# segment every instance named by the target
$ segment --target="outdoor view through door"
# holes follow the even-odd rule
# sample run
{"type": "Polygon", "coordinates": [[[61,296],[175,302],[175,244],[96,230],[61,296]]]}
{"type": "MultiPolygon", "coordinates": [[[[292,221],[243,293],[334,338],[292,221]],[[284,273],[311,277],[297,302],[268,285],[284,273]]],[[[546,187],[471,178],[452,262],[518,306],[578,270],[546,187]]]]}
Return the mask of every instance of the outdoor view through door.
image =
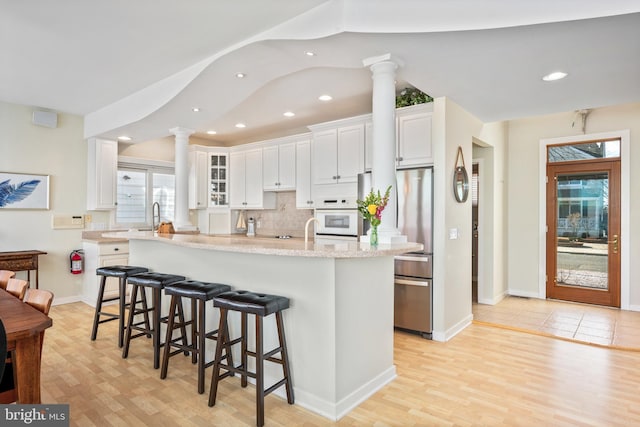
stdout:
{"type": "Polygon", "coordinates": [[[620,307],[620,139],[547,146],[547,297],[578,302],[620,307]]]}

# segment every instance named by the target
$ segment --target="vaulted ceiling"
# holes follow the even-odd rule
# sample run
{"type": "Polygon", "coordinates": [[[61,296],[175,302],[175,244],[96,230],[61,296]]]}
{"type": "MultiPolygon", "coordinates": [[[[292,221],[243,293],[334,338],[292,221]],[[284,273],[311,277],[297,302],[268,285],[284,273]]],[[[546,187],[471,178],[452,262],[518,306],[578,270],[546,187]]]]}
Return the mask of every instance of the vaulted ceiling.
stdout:
{"type": "Polygon", "coordinates": [[[165,0],[89,2],[85,0],[27,1],[0,0],[0,56],[0,100],[85,116],[85,137],[130,135],[136,142],[167,136],[171,127],[180,126],[196,130],[196,135],[231,145],[263,138],[301,132],[310,124],[371,112],[371,73],[361,62],[367,58],[389,53],[398,59],[397,88],[412,85],[435,97],[447,96],[480,119],[487,122],[640,101],[640,2],[621,0],[589,0],[518,2],[507,0],[461,0],[445,2],[437,0],[248,0],[243,1],[165,0]],[[542,76],[560,70],[569,74],[564,80],[543,83],[542,76]],[[331,94],[332,102],[317,101],[320,94],[331,94]],[[283,117],[285,111],[295,112],[294,118],[283,117]],[[234,126],[239,122],[247,124],[243,130],[234,126]],[[217,135],[206,135],[206,130],[215,130],[217,135]]]}

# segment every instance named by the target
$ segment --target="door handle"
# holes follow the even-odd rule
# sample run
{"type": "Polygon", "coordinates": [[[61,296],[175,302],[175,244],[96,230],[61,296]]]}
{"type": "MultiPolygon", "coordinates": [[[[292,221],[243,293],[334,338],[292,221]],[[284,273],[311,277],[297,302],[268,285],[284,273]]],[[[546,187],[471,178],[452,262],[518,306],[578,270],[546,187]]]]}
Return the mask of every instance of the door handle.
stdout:
{"type": "Polygon", "coordinates": [[[402,256],[395,256],[395,259],[401,261],[413,261],[417,262],[428,263],[429,261],[429,257],[408,256],[404,256],[400,255],[402,256]]]}
{"type": "Polygon", "coordinates": [[[613,244],[613,253],[616,254],[618,253],[619,237],[618,235],[614,235],[612,241],[607,241],[607,243],[612,244],[613,244]]]}
{"type": "Polygon", "coordinates": [[[395,284],[404,285],[414,286],[425,287],[429,287],[430,281],[431,280],[424,281],[408,280],[395,278],[394,281],[395,284]]]}

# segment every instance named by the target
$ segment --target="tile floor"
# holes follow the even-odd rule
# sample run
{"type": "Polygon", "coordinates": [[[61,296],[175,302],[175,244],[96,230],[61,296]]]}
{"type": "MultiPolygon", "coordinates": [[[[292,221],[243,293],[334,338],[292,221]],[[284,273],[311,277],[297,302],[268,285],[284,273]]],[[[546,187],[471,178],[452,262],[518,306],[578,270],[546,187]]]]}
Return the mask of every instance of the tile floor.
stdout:
{"type": "Polygon", "coordinates": [[[491,324],[505,328],[523,330],[529,332],[583,342],[632,350],[640,351],[640,312],[634,312],[598,306],[509,296],[496,305],[473,304],[474,322],[491,324]]]}

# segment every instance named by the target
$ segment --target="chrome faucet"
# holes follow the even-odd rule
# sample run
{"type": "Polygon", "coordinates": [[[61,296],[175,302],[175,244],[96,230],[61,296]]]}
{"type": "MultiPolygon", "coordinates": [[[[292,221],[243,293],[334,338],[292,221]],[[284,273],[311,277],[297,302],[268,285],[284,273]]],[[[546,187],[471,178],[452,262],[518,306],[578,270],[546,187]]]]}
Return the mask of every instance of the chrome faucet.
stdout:
{"type": "Polygon", "coordinates": [[[160,218],[161,220],[160,213],[160,205],[158,202],[154,202],[152,206],[152,227],[153,231],[157,231],[158,228],[160,224],[160,218]],[[156,216],[157,218],[157,224],[156,221],[156,216]],[[157,211],[157,216],[156,214],[157,211]]]}
{"type": "Polygon", "coordinates": [[[309,224],[313,222],[314,221],[318,223],[319,223],[319,221],[316,217],[312,217],[308,219],[305,225],[305,246],[307,245],[308,241],[308,232],[309,224]]]}

